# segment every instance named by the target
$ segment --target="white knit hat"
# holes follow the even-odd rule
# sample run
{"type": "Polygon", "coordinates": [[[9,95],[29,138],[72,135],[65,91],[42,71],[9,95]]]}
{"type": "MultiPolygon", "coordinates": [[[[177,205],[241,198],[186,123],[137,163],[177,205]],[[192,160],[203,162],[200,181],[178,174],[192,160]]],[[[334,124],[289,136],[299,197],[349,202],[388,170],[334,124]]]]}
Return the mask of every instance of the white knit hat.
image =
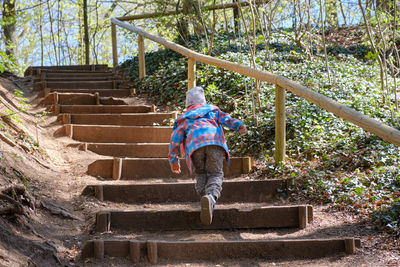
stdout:
{"type": "Polygon", "coordinates": [[[201,87],[195,87],[186,92],[186,105],[185,103],[186,108],[192,105],[202,104],[206,104],[206,101],[203,88],[201,87]]]}

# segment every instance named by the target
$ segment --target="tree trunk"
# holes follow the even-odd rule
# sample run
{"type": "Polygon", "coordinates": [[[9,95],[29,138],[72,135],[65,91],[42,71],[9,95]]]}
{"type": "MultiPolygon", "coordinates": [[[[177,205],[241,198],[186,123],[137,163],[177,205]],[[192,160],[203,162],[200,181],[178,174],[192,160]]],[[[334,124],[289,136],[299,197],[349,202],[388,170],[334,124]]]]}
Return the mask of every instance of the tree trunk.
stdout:
{"type": "MultiPolygon", "coordinates": [[[[191,0],[183,0],[182,5],[183,16],[182,16],[177,25],[179,34],[186,40],[190,32],[189,27],[189,21],[192,25],[195,34],[201,35],[205,34],[205,27],[203,23],[203,19],[201,15],[201,7],[199,1],[191,0]]],[[[177,7],[178,12],[180,2],[178,0],[177,7]]]]}
{"type": "MultiPolygon", "coordinates": [[[[325,21],[327,20],[327,16],[324,21],[323,14],[322,0],[318,0],[320,1],[320,16],[322,24],[322,36],[324,52],[325,60],[326,67],[328,76],[329,84],[332,84],[332,82],[330,74],[329,64],[326,47],[325,29],[325,21]]],[[[327,13],[326,15],[328,15],[327,13]]]]}
{"type": "MultiPolygon", "coordinates": [[[[213,55],[212,54],[213,43],[215,31],[216,29],[216,25],[217,17],[215,13],[215,10],[212,11],[213,17],[213,19],[212,30],[210,42],[209,49],[209,56],[213,55]]],[[[214,0],[213,4],[215,5],[215,0],[214,0]]]]}
{"type": "Polygon", "coordinates": [[[44,46],[43,29],[42,25],[43,17],[42,4],[42,0],[40,0],[39,4],[40,4],[39,22],[40,34],[41,53],[41,66],[45,65],[44,64],[44,46]]]}
{"type": "Polygon", "coordinates": [[[65,23],[65,20],[63,20],[62,23],[62,28],[64,35],[65,44],[67,51],[69,65],[72,65],[73,60],[73,56],[71,55],[75,52],[72,51],[68,41],[68,35],[65,23]]]}
{"type": "Polygon", "coordinates": [[[83,0],[83,5],[84,23],[84,34],[85,52],[85,64],[88,65],[89,63],[89,55],[90,51],[89,44],[89,34],[88,23],[87,4],[87,0],[83,0]]]}
{"type": "MultiPolygon", "coordinates": [[[[233,10],[234,27],[236,34],[238,34],[240,30],[240,22],[239,9],[238,7],[234,7],[233,10]]],[[[238,0],[234,0],[234,2],[238,3],[238,0]]]]}
{"type": "Polygon", "coordinates": [[[59,60],[58,62],[56,43],[54,35],[53,26],[53,21],[51,9],[52,9],[50,5],[50,1],[47,2],[49,16],[50,26],[51,37],[53,45],[54,53],[56,61],[56,65],[59,65],[59,60]]]}
{"type": "MultiPolygon", "coordinates": [[[[188,40],[189,32],[189,28],[188,21],[186,17],[186,14],[182,15],[178,18],[177,26],[177,30],[179,35],[185,42],[188,40]]],[[[179,5],[180,1],[177,2],[176,9],[178,15],[179,12],[179,5]]]]}
{"type": "Polygon", "coordinates": [[[183,1],[183,5],[184,13],[188,15],[189,15],[191,23],[193,26],[194,33],[198,35],[202,35],[206,33],[205,27],[201,13],[201,9],[202,7],[200,2],[202,2],[199,0],[185,0],[183,1]]]}
{"type": "MultiPolygon", "coordinates": [[[[98,31],[99,27],[99,17],[98,10],[99,8],[98,1],[96,0],[95,5],[96,21],[96,25],[93,31],[92,37],[93,47],[94,60],[95,64],[98,64],[98,58],[96,49],[97,45],[96,40],[98,39],[97,36],[98,31]]],[[[99,37],[99,41],[100,43],[100,39],[99,37]]]]}
{"type": "Polygon", "coordinates": [[[60,65],[62,65],[61,52],[63,46],[62,46],[60,34],[61,34],[60,26],[61,18],[61,13],[60,0],[58,0],[57,5],[57,30],[58,48],[58,56],[60,65]]]}
{"type": "Polygon", "coordinates": [[[83,65],[84,51],[83,47],[84,45],[84,39],[81,24],[82,26],[82,9],[80,8],[80,4],[79,2],[78,15],[78,25],[79,25],[78,29],[79,33],[78,46],[78,64],[79,64],[83,65]]]}
{"type": "Polygon", "coordinates": [[[6,54],[14,59],[16,58],[16,19],[15,4],[15,0],[4,0],[3,3],[3,17],[2,24],[4,35],[4,39],[6,50],[6,54]]]}
{"type": "Polygon", "coordinates": [[[346,25],[347,25],[347,21],[343,7],[343,4],[341,0],[339,2],[340,9],[343,19],[343,24],[346,25]]]}

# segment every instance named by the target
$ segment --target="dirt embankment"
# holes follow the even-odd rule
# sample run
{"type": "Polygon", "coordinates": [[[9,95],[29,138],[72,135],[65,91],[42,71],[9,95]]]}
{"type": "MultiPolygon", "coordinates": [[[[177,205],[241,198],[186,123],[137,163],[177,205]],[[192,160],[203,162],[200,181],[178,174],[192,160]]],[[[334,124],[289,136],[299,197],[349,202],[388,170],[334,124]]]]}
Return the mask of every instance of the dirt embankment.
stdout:
{"type": "Polygon", "coordinates": [[[85,172],[84,168],[88,158],[80,158],[76,148],[67,146],[73,142],[62,138],[54,139],[50,134],[59,127],[54,117],[45,116],[45,109],[41,107],[35,107],[36,102],[35,95],[31,92],[32,82],[30,78],[19,78],[15,76],[2,74],[0,78],[0,227],[0,266],[43,266],[72,265],[78,255],[82,240],[82,233],[89,232],[85,223],[86,219],[80,204],[80,193],[84,185],[80,176],[85,172]],[[70,164],[73,162],[81,164],[70,164]]]}

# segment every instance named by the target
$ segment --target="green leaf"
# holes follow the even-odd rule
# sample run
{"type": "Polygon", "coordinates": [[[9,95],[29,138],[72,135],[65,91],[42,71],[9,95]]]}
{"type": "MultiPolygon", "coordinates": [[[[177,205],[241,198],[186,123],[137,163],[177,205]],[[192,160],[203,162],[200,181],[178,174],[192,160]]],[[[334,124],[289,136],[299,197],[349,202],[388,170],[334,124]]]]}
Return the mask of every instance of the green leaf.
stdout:
{"type": "Polygon", "coordinates": [[[374,60],[378,57],[379,53],[378,52],[374,53],[373,54],[370,50],[365,57],[368,59],[373,60],[374,60]]]}

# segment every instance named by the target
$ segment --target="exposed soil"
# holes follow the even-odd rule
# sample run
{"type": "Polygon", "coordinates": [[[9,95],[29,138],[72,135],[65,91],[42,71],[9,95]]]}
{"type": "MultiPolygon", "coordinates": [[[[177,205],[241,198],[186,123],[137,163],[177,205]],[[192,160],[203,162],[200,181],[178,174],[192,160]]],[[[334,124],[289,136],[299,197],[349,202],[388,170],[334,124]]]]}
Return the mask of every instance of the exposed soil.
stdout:
{"type": "MultiPolygon", "coordinates": [[[[0,139],[0,266],[132,266],[127,259],[107,258],[102,261],[91,259],[79,259],[80,249],[86,240],[95,236],[93,232],[94,214],[100,209],[116,207],[130,209],[167,209],[198,208],[197,202],[184,205],[131,205],[103,203],[91,197],[80,195],[87,184],[103,183],[101,181],[86,174],[88,165],[100,156],[89,151],[81,151],[72,145],[76,142],[68,138],[53,138],[53,132],[60,127],[55,117],[45,117],[45,122],[34,116],[44,111],[43,107],[35,107],[37,100],[31,90],[30,78],[0,77],[0,111],[3,116],[8,108],[19,115],[22,123],[18,124],[13,120],[7,120],[7,116],[0,120],[1,127],[0,132],[15,144],[14,146],[0,139]],[[18,111],[18,100],[12,95],[15,89],[22,90],[32,106],[26,113],[18,111]],[[38,148],[33,145],[34,141],[39,143],[38,148]]],[[[289,229],[279,229],[236,231],[214,231],[129,233],[131,238],[146,239],[211,239],[218,240],[299,237],[303,238],[353,236],[360,238],[362,247],[353,255],[340,255],[314,260],[276,261],[257,259],[239,261],[209,262],[189,262],[172,264],[162,261],[159,266],[290,266],[298,265],[313,266],[400,266],[400,242],[396,238],[375,229],[368,219],[341,211],[335,211],[328,205],[322,206],[314,205],[314,221],[305,230],[289,229]]],[[[145,99],[136,98],[127,101],[131,104],[140,103],[147,103],[145,99]]],[[[128,233],[103,233],[103,235],[117,237],[128,233]]],[[[225,207],[247,208],[244,204],[239,203],[225,207]]],[[[289,204],[284,200],[277,200],[277,204],[289,204]]],[[[253,204],[259,206],[267,204],[253,204]]]]}
{"type": "Polygon", "coordinates": [[[357,46],[362,45],[363,39],[365,36],[365,29],[361,26],[360,26],[354,25],[356,26],[351,26],[341,27],[337,29],[327,30],[326,35],[326,41],[331,45],[333,45],[347,48],[353,46],[357,46]]]}

